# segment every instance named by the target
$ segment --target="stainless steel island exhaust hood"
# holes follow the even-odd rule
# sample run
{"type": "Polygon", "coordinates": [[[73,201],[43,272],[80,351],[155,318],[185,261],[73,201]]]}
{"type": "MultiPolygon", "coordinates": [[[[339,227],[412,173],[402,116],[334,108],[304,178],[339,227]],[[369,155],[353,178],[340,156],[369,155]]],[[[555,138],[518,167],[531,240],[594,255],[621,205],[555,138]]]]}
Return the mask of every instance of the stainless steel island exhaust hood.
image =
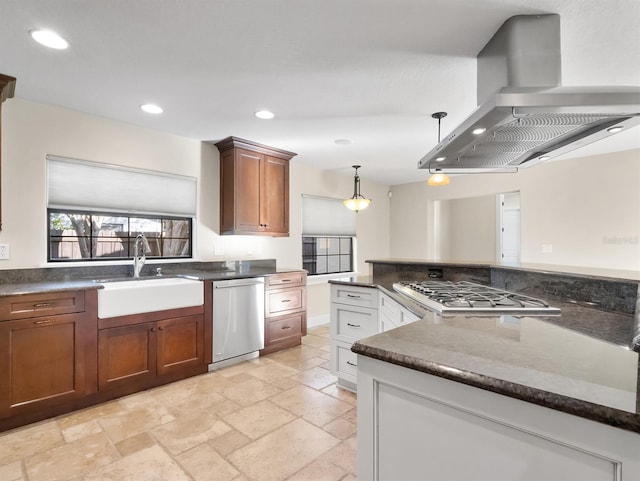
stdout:
{"type": "Polygon", "coordinates": [[[459,126],[418,162],[418,167],[432,171],[439,168],[443,173],[511,172],[557,156],[636,125],[640,124],[640,87],[561,87],[560,19],[557,14],[542,15],[522,15],[509,18],[500,28],[478,55],[478,108],[459,126]]]}

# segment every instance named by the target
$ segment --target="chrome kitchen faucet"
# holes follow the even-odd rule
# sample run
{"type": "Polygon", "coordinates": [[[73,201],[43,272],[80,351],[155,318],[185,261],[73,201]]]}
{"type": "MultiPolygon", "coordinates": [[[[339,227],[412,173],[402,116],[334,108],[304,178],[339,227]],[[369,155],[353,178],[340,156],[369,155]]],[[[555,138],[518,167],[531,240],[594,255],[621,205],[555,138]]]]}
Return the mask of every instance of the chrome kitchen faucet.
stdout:
{"type": "Polygon", "coordinates": [[[133,263],[134,269],[133,278],[140,278],[140,273],[146,261],[145,253],[150,252],[150,247],[148,242],[146,238],[143,234],[139,234],[136,238],[134,245],[134,252],[133,263]],[[140,254],[140,249],[142,251],[140,254]]]}

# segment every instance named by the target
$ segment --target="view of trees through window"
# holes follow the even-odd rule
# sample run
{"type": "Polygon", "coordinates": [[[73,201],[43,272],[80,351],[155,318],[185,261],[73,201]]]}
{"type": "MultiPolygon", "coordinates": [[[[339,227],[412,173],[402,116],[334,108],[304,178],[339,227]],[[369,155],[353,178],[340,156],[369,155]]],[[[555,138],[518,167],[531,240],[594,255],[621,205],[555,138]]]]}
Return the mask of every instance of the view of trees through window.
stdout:
{"type": "Polygon", "coordinates": [[[192,257],[192,222],[190,218],[176,218],[156,216],[134,216],[116,213],[101,213],[81,211],[66,211],[50,209],[48,215],[49,254],[48,259],[52,261],[127,259],[133,258],[136,235],[145,234],[151,251],[146,253],[146,257],[169,258],[192,257]]]}

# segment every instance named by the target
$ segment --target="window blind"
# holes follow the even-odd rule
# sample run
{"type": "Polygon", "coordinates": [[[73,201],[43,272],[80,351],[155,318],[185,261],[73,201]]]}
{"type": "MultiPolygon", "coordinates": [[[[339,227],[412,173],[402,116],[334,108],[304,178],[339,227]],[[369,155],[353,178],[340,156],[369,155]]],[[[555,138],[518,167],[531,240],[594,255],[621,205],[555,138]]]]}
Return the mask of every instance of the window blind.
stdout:
{"type": "Polygon", "coordinates": [[[302,195],[302,235],[313,236],[356,236],[356,213],[346,208],[340,199],[322,197],[307,195],[302,195]]]}
{"type": "Polygon", "coordinates": [[[75,208],[84,210],[118,212],[136,212],[150,214],[164,214],[193,217],[196,213],[196,178],[146,170],[136,169],[50,155],[47,155],[47,205],[51,208],[75,208]]]}

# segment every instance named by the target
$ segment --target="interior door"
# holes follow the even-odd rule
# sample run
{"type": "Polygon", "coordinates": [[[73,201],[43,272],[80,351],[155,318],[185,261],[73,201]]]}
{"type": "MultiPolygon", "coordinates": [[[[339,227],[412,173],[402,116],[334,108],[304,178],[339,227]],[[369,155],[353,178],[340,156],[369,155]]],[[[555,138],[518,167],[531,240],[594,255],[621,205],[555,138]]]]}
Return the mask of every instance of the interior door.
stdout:
{"type": "Polygon", "coordinates": [[[520,200],[520,195],[519,192],[500,194],[500,242],[501,250],[500,257],[502,265],[515,266],[520,266],[520,225],[521,221],[520,200]]]}

